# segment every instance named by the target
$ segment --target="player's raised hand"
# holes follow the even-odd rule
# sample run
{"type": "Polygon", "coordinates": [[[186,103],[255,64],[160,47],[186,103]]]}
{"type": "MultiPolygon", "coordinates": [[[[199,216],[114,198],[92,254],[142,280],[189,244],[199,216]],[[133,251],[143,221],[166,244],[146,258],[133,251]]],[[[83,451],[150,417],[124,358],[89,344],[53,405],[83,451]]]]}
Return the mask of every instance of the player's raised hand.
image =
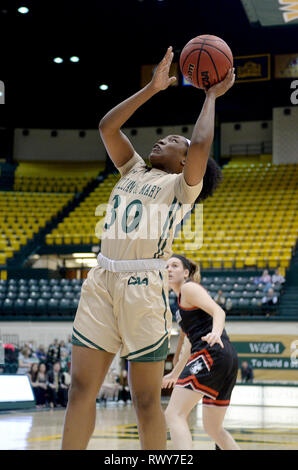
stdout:
{"type": "Polygon", "coordinates": [[[225,78],[220,82],[214,85],[207,90],[206,89],[206,94],[208,95],[212,95],[216,98],[226,93],[233,85],[235,81],[235,69],[233,68],[228,71],[228,72],[225,78]]]}
{"type": "Polygon", "coordinates": [[[169,73],[174,54],[172,50],[172,46],[170,46],[161,62],[157,66],[152,79],[150,85],[155,91],[159,91],[167,89],[168,87],[176,81],[176,77],[169,77],[169,73]]]}

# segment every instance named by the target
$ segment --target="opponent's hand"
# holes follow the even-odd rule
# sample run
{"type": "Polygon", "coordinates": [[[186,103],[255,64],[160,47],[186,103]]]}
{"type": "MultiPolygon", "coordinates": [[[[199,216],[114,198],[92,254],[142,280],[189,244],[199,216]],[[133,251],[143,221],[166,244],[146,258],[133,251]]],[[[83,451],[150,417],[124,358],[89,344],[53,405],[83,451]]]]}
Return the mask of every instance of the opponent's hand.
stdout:
{"type": "Polygon", "coordinates": [[[169,72],[170,68],[173,58],[174,54],[172,51],[172,46],[170,46],[161,62],[157,66],[152,79],[150,85],[155,91],[159,91],[167,89],[168,87],[176,81],[176,77],[169,77],[169,72]]]}
{"type": "Polygon", "coordinates": [[[212,95],[216,98],[223,95],[224,94],[232,87],[235,81],[235,72],[234,74],[235,69],[234,68],[229,70],[226,76],[221,82],[217,83],[211,87],[207,90],[206,91],[206,95],[212,95]]]}
{"type": "Polygon", "coordinates": [[[202,339],[202,340],[207,342],[211,347],[215,344],[218,343],[223,349],[224,347],[224,346],[219,335],[217,333],[211,332],[206,335],[200,338],[202,339]]]}
{"type": "Polygon", "coordinates": [[[172,388],[176,383],[178,379],[178,377],[173,375],[170,373],[166,375],[165,375],[162,380],[162,388],[172,388]]]}

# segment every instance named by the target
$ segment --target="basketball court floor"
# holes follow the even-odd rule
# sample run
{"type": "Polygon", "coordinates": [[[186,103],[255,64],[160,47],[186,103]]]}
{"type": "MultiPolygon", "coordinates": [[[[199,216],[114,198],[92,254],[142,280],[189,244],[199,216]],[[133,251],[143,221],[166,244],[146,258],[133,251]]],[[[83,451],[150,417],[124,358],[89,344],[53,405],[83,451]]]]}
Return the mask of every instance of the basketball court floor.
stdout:
{"type": "MultiPolygon", "coordinates": [[[[231,405],[226,413],[225,425],[243,450],[298,450],[298,407],[241,406],[231,405]]],[[[0,450],[59,450],[61,445],[61,438],[65,409],[58,408],[56,409],[1,411],[0,416],[0,450]]],[[[88,450],[140,450],[135,415],[132,405],[119,406],[109,403],[105,406],[98,405],[95,432],[89,444],[88,450]]],[[[190,423],[193,439],[193,448],[199,450],[214,450],[214,444],[202,429],[202,408],[200,404],[192,412],[190,416],[190,423]]],[[[168,434],[168,450],[173,449],[168,434]]],[[[165,398],[161,405],[165,408],[167,403],[165,398]]]]}

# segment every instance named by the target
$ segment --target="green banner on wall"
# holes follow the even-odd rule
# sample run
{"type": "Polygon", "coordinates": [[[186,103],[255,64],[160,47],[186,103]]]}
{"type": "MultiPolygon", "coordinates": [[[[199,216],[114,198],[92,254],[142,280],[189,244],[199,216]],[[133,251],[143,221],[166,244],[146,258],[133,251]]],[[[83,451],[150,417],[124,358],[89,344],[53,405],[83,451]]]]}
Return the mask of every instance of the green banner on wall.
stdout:
{"type": "Polygon", "coordinates": [[[243,361],[247,361],[253,368],[254,370],[258,369],[281,370],[287,370],[291,371],[296,370],[298,374],[298,359],[294,360],[288,357],[284,357],[280,358],[271,356],[265,357],[241,356],[239,358],[240,367],[243,361]]]}
{"type": "Polygon", "coordinates": [[[266,341],[261,342],[251,341],[245,342],[247,341],[241,341],[237,342],[233,342],[233,345],[239,354],[251,354],[274,355],[278,355],[282,354],[285,349],[284,344],[280,342],[266,341]]]}
{"type": "Polygon", "coordinates": [[[247,16],[249,20],[252,24],[258,24],[262,26],[279,26],[291,24],[298,24],[298,0],[241,0],[247,16]]]}

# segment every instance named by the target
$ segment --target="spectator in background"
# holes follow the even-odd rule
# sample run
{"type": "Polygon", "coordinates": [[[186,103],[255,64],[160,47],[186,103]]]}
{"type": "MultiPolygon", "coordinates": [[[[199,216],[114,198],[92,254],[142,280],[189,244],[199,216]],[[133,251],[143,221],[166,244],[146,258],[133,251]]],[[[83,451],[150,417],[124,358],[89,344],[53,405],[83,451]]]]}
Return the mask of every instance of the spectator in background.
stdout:
{"type": "Polygon", "coordinates": [[[34,395],[37,407],[43,406],[46,404],[47,380],[46,367],[44,363],[33,363],[28,374],[30,380],[34,395]]]}
{"type": "Polygon", "coordinates": [[[62,348],[60,351],[60,356],[61,372],[69,372],[70,368],[70,358],[68,350],[66,348],[62,348]]]}
{"type": "Polygon", "coordinates": [[[62,373],[61,368],[60,361],[55,361],[53,365],[52,369],[48,374],[48,391],[50,407],[53,408],[59,405],[66,407],[68,399],[68,391],[69,385],[65,381],[65,375],[62,373]]]}
{"type": "Polygon", "coordinates": [[[273,289],[271,288],[270,287],[267,293],[262,299],[262,305],[264,306],[269,305],[273,305],[277,304],[278,300],[278,298],[273,289]]]}
{"type": "Polygon", "coordinates": [[[58,342],[58,339],[54,339],[54,342],[49,345],[47,353],[47,365],[49,369],[52,367],[55,362],[60,360],[60,346],[58,342]]]}
{"type": "Polygon", "coordinates": [[[39,406],[44,406],[46,405],[47,397],[48,381],[46,365],[43,361],[38,366],[38,370],[36,382],[38,387],[37,392],[37,400],[36,404],[39,406]]]}
{"type": "Polygon", "coordinates": [[[60,355],[60,357],[62,352],[63,352],[68,354],[68,350],[67,348],[64,340],[61,340],[59,344],[60,355]]]}
{"type": "Polygon", "coordinates": [[[279,285],[283,284],[285,281],[284,275],[283,277],[281,273],[280,274],[279,268],[277,268],[272,276],[272,284],[274,285],[278,284],[279,285]]]}
{"type": "Polygon", "coordinates": [[[244,382],[253,382],[254,376],[252,367],[249,365],[247,361],[242,361],[241,368],[241,381],[244,382]]]}
{"type": "Polygon", "coordinates": [[[268,271],[269,270],[264,270],[262,275],[259,279],[259,282],[266,285],[267,283],[271,283],[271,277],[268,271]]]}
{"type": "Polygon", "coordinates": [[[233,305],[232,299],[231,298],[227,298],[226,300],[225,307],[226,311],[230,311],[232,309],[233,305]]]}
{"type": "Polygon", "coordinates": [[[128,381],[127,370],[123,369],[120,374],[120,376],[118,380],[119,384],[118,401],[119,404],[127,403],[127,402],[131,403],[131,396],[128,381]]]}
{"type": "Polygon", "coordinates": [[[218,290],[217,294],[214,297],[214,301],[222,307],[224,307],[226,302],[226,300],[224,296],[223,297],[223,293],[222,290],[218,290]]]}
{"type": "Polygon", "coordinates": [[[47,353],[46,353],[44,345],[40,345],[36,351],[35,354],[39,362],[46,362],[47,358],[47,353]]]}
{"type": "Polygon", "coordinates": [[[117,376],[116,371],[112,368],[110,368],[100,389],[98,397],[100,401],[108,402],[116,402],[118,399],[119,387],[120,389],[119,383],[119,379],[117,376]]]}
{"type": "Polygon", "coordinates": [[[18,358],[18,369],[17,374],[26,374],[30,371],[32,363],[37,363],[39,362],[35,355],[27,345],[25,345],[20,352],[18,358]]]}
{"type": "Polygon", "coordinates": [[[16,374],[19,366],[18,361],[19,352],[18,348],[13,345],[14,344],[6,343],[8,344],[3,344],[4,350],[4,358],[5,362],[4,367],[4,373],[9,374],[16,374]]]}
{"type": "Polygon", "coordinates": [[[72,335],[69,335],[67,340],[66,345],[65,345],[68,351],[69,356],[71,356],[72,349],[72,345],[71,341],[72,335]]]}
{"type": "Polygon", "coordinates": [[[272,280],[268,270],[264,270],[262,276],[259,278],[255,278],[254,282],[258,285],[258,289],[263,291],[263,293],[267,293],[269,289],[273,287],[272,280]]]}
{"type": "Polygon", "coordinates": [[[38,366],[38,362],[31,364],[30,369],[28,372],[28,374],[33,392],[35,399],[37,405],[37,399],[38,391],[37,393],[38,386],[37,382],[38,366]]]}

